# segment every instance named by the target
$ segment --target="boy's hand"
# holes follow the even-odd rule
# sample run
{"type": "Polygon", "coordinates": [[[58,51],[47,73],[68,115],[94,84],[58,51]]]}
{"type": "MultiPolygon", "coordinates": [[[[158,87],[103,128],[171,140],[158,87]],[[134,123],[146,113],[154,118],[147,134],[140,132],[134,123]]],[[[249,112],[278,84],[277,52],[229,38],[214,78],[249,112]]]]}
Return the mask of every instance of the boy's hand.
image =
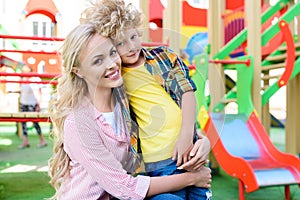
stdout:
{"type": "Polygon", "coordinates": [[[202,137],[202,138],[197,140],[192,149],[189,155],[191,158],[188,162],[186,162],[177,169],[184,169],[190,171],[200,170],[200,168],[204,165],[208,163],[208,160],[207,160],[210,150],[210,143],[207,137],[202,137]]]}
{"type": "Polygon", "coordinates": [[[187,139],[189,138],[185,137],[184,138],[185,134],[181,134],[181,136],[177,141],[174,148],[172,159],[175,160],[177,159],[177,161],[176,165],[179,166],[184,163],[191,159],[190,154],[191,151],[193,147],[192,139],[187,139]]]}

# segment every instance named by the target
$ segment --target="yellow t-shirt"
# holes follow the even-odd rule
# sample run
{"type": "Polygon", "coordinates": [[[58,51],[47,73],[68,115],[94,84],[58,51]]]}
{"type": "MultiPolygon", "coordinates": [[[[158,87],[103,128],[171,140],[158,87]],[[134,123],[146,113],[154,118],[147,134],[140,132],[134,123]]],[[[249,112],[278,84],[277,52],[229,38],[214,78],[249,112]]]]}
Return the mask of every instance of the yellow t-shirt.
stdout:
{"type": "Polygon", "coordinates": [[[141,142],[141,147],[145,163],[161,161],[172,157],[173,150],[181,129],[182,117],[181,109],[179,107],[153,77],[146,69],[143,65],[135,68],[130,68],[122,67],[122,73],[126,92],[129,96],[129,101],[136,115],[139,126],[139,134],[141,142]]]}

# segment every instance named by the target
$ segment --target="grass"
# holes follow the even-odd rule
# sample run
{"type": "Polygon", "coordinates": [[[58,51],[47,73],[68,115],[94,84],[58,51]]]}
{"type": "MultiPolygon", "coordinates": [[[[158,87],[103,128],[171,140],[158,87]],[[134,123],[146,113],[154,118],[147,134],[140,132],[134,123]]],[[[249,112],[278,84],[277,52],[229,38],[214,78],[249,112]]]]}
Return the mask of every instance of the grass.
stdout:
{"type": "MultiPolygon", "coordinates": [[[[48,146],[44,148],[40,148],[36,147],[39,141],[34,129],[29,130],[29,138],[31,147],[23,150],[18,150],[17,147],[22,142],[19,137],[15,134],[15,125],[10,123],[2,124],[1,122],[0,127],[0,200],[40,200],[53,196],[54,190],[49,184],[49,178],[46,171],[47,161],[52,153],[52,147],[51,140],[48,138],[49,128],[48,124],[41,123],[44,135],[48,142],[48,146]]],[[[219,174],[213,176],[212,188],[214,200],[238,200],[238,181],[225,173],[221,169],[219,174]]],[[[284,200],[284,187],[268,187],[266,188],[262,188],[254,192],[246,194],[246,200],[284,200]]],[[[271,139],[280,150],[284,151],[284,135],[282,129],[272,129],[271,139]]],[[[293,200],[300,200],[300,189],[296,185],[291,187],[291,195],[293,200]]]]}
{"type": "Polygon", "coordinates": [[[48,136],[49,130],[49,125],[45,123],[40,123],[46,140],[49,145],[43,148],[38,148],[37,145],[39,141],[38,137],[34,129],[29,129],[29,135],[30,147],[20,151],[18,148],[22,141],[15,133],[16,129],[14,124],[0,124],[0,200],[41,200],[53,196],[54,190],[49,183],[49,178],[47,174],[47,161],[52,153],[52,146],[48,136]]]}

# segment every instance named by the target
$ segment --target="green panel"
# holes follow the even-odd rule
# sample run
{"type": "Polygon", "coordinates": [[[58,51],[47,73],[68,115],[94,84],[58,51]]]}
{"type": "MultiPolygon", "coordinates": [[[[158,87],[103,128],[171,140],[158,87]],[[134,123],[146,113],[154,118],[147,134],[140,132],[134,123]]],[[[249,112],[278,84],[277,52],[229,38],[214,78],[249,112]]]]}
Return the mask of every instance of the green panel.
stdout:
{"type": "Polygon", "coordinates": [[[274,94],[279,90],[278,82],[276,80],[276,82],[265,90],[262,96],[262,106],[265,106],[266,104],[272,96],[274,94]]]}
{"type": "Polygon", "coordinates": [[[208,104],[207,99],[205,96],[205,88],[206,82],[208,79],[208,58],[209,60],[208,54],[204,53],[203,54],[196,56],[193,58],[196,68],[196,72],[192,77],[192,79],[196,85],[197,89],[195,92],[196,99],[197,105],[196,116],[198,116],[200,109],[203,105],[208,111],[208,104]]]}
{"type": "Polygon", "coordinates": [[[237,74],[237,81],[236,85],[237,89],[237,96],[238,110],[239,114],[245,114],[248,116],[252,113],[254,108],[251,97],[252,85],[254,70],[254,61],[252,56],[244,56],[237,59],[240,60],[246,61],[246,60],[250,59],[250,66],[244,65],[246,64],[238,64],[236,67],[238,73],[237,74]]]}
{"type": "MultiPolygon", "coordinates": [[[[224,102],[220,102],[215,106],[213,108],[213,112],[222,112],[224,109],[226,105],[224,102]]],[[[236,99],[236,92],[230,91],[226,94],[225,100],[226,99],[236,99]]]]}
{"type": "MultiPolygon", "coordinates": [[[[4,26],[0,24],[0,34],[2,34],[9,35],[8,31],[3,27],[4,26]]],[[[19,49],[19,45],[15,40],[9,39],[9,40],[15,49],[19,49]]]]}
{"type": "Polygon", "coordinates": [[[300,58],[299,56],[294,65],[294,69],[291,76],[290,80],[294,78],[295,76],[299,74],[300,70],[300,58]]]}
{"type": "MultiPolygon", "coordinates": [[[[262,95],[262,106],[264,106],[269,100],[272,96],[274,94],[280,89],[278,85],[278,81],[275,82],[275,83],[265,90],[263,94],[262,95]]],[[[300,58],[299,56],[294,65],[294,69],[290,78],[290,80],[294,78],[298,73],[299,75],[300,69],[300,58]]]]}

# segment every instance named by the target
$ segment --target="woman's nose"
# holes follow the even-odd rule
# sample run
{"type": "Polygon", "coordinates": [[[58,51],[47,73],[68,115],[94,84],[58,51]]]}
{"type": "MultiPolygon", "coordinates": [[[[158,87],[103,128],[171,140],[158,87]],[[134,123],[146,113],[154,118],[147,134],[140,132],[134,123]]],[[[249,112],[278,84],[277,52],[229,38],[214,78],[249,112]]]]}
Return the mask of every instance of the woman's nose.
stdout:
{"type": "Polygon", "coordinates": [[[120,57],[119,56],[115,56],[117,57],[114,57],[110,59],[108,65],[107,64],[107,69],[112,69],[120,65],[121,63],[120,57]]]}

